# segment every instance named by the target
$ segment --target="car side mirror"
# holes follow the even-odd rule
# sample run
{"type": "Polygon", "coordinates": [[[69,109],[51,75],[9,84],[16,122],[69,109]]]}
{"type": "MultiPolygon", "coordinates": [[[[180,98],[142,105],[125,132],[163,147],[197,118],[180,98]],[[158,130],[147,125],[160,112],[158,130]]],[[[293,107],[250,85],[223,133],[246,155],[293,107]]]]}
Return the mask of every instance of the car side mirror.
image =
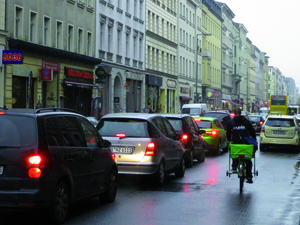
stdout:
{"type": "Polygon", "coordinates": [[[108,148],[111,147],[111,142],[107,140],[103,140],[103,142],[102,142],[104,147],[108,148]]]}
{"type": "Polygon", "coordinates": [[[203,134],[207,132],[204,130],[199,130],[199,134],[203,134]]]}

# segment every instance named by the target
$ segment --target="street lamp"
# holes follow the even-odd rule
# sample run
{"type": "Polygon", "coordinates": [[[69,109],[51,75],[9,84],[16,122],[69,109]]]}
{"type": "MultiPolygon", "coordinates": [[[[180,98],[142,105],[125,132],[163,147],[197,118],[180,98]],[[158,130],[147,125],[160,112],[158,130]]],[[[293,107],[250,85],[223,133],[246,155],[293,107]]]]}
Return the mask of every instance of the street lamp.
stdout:
{"type": "Polygon", "coordinates": [[[200,33],[201,34],[196,34],[196,39],[195,43],[196,47],[196,86],[195,93],[196,91],[195,101],[194,99],[195,103],[198,103],[199,99],[198,90],[198,49],[199,51],[198,44],[198,36],[202,35],[203,36],[212,36],[212,34],[208,34],[200,33]]]}

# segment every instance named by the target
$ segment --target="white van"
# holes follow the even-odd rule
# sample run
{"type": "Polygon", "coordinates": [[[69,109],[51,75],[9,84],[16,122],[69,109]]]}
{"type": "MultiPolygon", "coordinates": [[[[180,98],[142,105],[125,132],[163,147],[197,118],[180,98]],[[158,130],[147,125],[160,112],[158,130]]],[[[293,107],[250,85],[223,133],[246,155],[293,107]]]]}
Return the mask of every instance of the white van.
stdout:
{"type": "Polygon", "coordinates": [[[192,116],[200,116],[204,114],[207,110],[207,105],[204,103],[197,103],[199,104],[195,103],[197,104],[184,104],[182,107],[181,113],[184,114],[188,114],[192,116]]]}

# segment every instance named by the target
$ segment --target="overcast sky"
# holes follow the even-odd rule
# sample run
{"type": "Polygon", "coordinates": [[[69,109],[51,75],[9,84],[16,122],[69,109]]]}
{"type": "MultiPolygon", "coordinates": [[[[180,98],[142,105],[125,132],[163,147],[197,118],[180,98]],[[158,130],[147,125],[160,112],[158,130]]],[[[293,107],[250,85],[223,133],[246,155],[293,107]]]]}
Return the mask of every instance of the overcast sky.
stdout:
{"type": "Polygon", "coordinates": [[[300,59],[299,55],[300,51],[300,0],[288,0],[284,1],[280,0],[217,0],[226,4],[235,15],[234,22],[242,23],[248,31],[247,37],[251,40],[254,45],[269,56],[269,66],[273,66],[278,68],[282,72],[285,77],[291,77],[295,80],[297,87],[300,87],[300,59]]]}

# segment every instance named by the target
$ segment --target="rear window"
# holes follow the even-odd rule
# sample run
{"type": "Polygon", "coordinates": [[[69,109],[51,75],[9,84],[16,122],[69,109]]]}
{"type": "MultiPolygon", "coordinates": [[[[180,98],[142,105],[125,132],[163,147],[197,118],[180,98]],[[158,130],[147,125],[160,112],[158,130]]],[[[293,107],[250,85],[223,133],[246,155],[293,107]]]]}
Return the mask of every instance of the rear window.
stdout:
{"type": "Polygon", "coordinates": [[[253,122],[259,122],[260,121],[260,117],[249,117],[249,120],[253,122]]]}
{"type": "Polygon", "coordinates": [[[34,146],[37,142],[37,133],[36,128],[35,121],[33,118],[21,116],[3,115],[1,115],[0,118],[0,147],[6,146],[13,147],[29,147],[34,146]]]}
{"type": "Polygon", "coordinates": [[[168,118],[169,121],[173,127],[176,131],[180,131],[184,128],[181,127],[183,127],[182,125],[182,121],[179,119],[172,118],[168,118]]]}
{"type": "Polygon", "coordinates": [[[265,125],[273,127],[294,127],[295,125],[294,120],[292,119],[282,119],[272,118],[268,118],[265,124],[265,125]]]}
{"type": "Polygon", "coordinates": [[[208,121],[200,120],[202,121],[197,121],[197,124],[199,128],[212,128],[212,122],[208,121]]]}
{"type": "Polygon", "coordinates": [[[222,121],[224,117],[229,116],[227,114],[219,113],[205,113],[204,116],[207,117],[211,117],[216,118],[221,121],[222,121]]]}
{"type": "Polygon", "coordinates": [[[148,137],[147,123],[148,122],[144,120],[132,119],[128,119],[118,118],[116,119],[102,119],[100,122],[99,127],[99,131],[102,136],[117,136],[115,135],[119,133],[123,133],[128,137],[148,137]]]}
{"type": "Polygon", "coordinates": [[[202,114],[201,113],[201,108],[182,108],[182,114],[198,115],[202,114]]]}

